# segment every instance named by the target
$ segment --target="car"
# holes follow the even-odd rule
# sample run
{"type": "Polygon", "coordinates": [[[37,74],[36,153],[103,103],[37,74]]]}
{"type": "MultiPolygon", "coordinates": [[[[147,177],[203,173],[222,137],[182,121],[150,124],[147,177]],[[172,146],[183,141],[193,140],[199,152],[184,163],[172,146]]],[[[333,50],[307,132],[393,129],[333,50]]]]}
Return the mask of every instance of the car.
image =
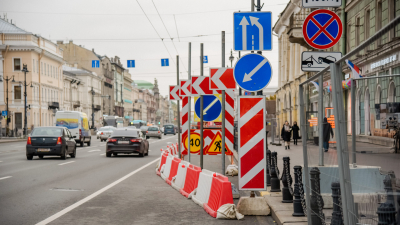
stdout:
{"type": "Polygon", "coordinates": [[[164,135],[171,134],[172,134],[176,135],[176,131],[174,125],[172,124],[167,124],[165,125],[164,126],[164,135]]]}
{"type": "Polygon", "coordinates": [[[149,139],[151,137],[156,137],[160,139],[162,138],[162,134],[159,128],[160,127],[154,126],[150,126],[152,127],[149,127],[146,133],[146,138],[149,139]]]}
{"type": "Polygon", "coordinates": [[[164,133],[164,127],[161,127],[160,129],[161,133],[164,133]]]}
{"type": "Polygon", "coordinates": [[[119,128],[114,130],[113,134],[107,139],[106,150],[106,157],[111,157],[111,155],[117,156],[120,153],[125,154],[138,153],[140,157],[147,156],[149,152],[149,143],[141,131],[141,130],[137,129],[119,128]]]}
{"type": "Polygon", "coordinates": [[[102,142],[107,140],[107,137],[108,139],[116,128],[117,130],[117,128],[110,126],[104,127],[104,130],[101,131],[100,136],[100,141],[102,142]]]}
{"type": "Polygon", "coordinates": [[[103,126],[105,127],[100,127],[97,131],[96,133],[97,139],[100,139],[100,135],[102,132],[103,131],[108,129],[109,128],[113,126],[103,126]]]}
{"type": "Polygon", "coordinates": [[[141,130],[143,135],[145,135],[147,131],[147,129],[150,127],[148,126],[141,126],[140,129],[141,130]]]}
{"type": "Polygon", "coordinates": [[[69,154],[72,158],[76,158],[76,142],[75,140],[76,136],[72,136],[70,130],[64,127],[54,126],[49,127],[40,127],[33,129],[33,130],[27,140],[26,149],[26,154],[27,160],[32,160],[33,156],[37,156],[41,159],[45,156],[61,156],[61,158],[65,160],[69,154]]]}

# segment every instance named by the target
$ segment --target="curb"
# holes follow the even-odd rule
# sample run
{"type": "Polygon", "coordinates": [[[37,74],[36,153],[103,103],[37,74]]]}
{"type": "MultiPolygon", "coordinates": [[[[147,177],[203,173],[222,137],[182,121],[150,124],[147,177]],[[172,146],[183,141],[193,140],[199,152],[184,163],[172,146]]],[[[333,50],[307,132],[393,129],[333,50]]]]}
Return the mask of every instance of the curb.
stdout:
{"type": "Polygon", "coordinates": [[[18,142],[28,141],[26,140],[28,139],[22,139],[10,140],[6,140],[0,139],[0,144],[3,143],[18,142]]]}

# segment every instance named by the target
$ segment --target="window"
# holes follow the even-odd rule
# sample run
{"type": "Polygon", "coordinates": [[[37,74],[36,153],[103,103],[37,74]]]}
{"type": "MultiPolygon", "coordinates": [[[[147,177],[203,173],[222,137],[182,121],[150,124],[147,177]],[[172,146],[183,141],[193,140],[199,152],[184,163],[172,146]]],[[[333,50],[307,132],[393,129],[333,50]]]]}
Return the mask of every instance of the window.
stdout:
{"type": "MultiPolygon", "coordinates": [[[[369,38],[370,34],[370,9],[367,9],[365,17],[365,25],[364,29],[365,35],[365,40],[369,38]]],[[[367,46],[366,50],[367,50],[370,48],[367,46]]]]}
{"type": "Polygon", "coordinates": [[[47,75],[50,75],[49,65],[47,65],[47,75]]]}
{"type": "Polygon", "coordinates": [[[36,71],[39,72],[39,62],[40,61],[36,60],[37,65],[36,66],[36,71]]]}
{"type": "Polygon", "coordinates": [[[40,73],[43,74],[43,62],[41,62],[41,66],[40,73]]]}
{"type": "Polygon", "coordinates": [[[13,64],[14,62],[14,71],[20,71],[21,69],[21,59],[19,58],[15,58],[12,60],[14,60],[13,64]]]}
{"type": "Polygon", "coordinates": [[[33,59],[32,69],[34,73],[35,71],[35,59],[33,59]]]}
{"type": "Polygon", "coordinates": [[[360,22],[360,18],[358,18],[360,17],[356,18],[355,29],[355,37],[356,45],[357,47],[360,43],[360,25],[361,27],[360,22]]]}
{"type": "MultiPolygon", "coordinates": [[[[379,1],[378,3],[377,10],[376,31],[380,30],[382,27],[382,1],[379,1]]],[[[379,48],[380,43],[381,45],[382,43],[382,38],[383,37],[379,38],[377,42],[379,48]]]]}
{"type": "Polygon", "coordinates": [[[14,86],[14,99],[17,100],[21,100],[21,86],[14,86]]]}

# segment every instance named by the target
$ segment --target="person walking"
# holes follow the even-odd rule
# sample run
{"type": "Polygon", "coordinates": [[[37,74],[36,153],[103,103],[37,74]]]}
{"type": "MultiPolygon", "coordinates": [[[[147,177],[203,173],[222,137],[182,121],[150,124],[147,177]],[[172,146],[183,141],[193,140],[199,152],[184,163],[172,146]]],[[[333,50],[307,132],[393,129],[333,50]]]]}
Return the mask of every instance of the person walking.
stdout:
{"type": "Polygon", "coordinates": [[[285,121],[285,125],[284,123],[281,133],[281,136],[285,143],[285,150],[290,149],[290,141],[292,128],[289,124],[288,121],[285,121]]]}
{"type": "Polygon", "coordinates": [[[297,140],[300,139],[299,132],[300,128],[298,126],[296,121],[294,121],[294,123],[292,127],[293,135],[294,145],[297,145],[297,140]]]}
{"type": "Polygon", "coordinates": [[[326,117],[324,118],[323,127],[323,147],[326,153],[327,151],[328,153],[329,146],[330,134],[332,135],[332,139],[334,135],[333,130],[330,123],[329,124],[326,117]]]}

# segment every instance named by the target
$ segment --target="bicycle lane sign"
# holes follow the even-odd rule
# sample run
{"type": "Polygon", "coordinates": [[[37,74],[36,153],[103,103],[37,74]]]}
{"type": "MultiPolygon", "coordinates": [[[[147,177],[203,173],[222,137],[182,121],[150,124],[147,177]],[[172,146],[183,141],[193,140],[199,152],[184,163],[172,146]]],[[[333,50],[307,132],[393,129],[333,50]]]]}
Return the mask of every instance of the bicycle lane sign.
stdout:
{"type": "Polygon", "coordinates": [[[303,27],[303,36],[305,41],[312,47],[316,49],[325,49],[329,48],[333,46],[340,40],[343,30],[342,24],[340,19],[338,15],[333,12],[329,10],[324,9],[320,9],[312,12],[308,15],[304,22],[303,27]]]}

